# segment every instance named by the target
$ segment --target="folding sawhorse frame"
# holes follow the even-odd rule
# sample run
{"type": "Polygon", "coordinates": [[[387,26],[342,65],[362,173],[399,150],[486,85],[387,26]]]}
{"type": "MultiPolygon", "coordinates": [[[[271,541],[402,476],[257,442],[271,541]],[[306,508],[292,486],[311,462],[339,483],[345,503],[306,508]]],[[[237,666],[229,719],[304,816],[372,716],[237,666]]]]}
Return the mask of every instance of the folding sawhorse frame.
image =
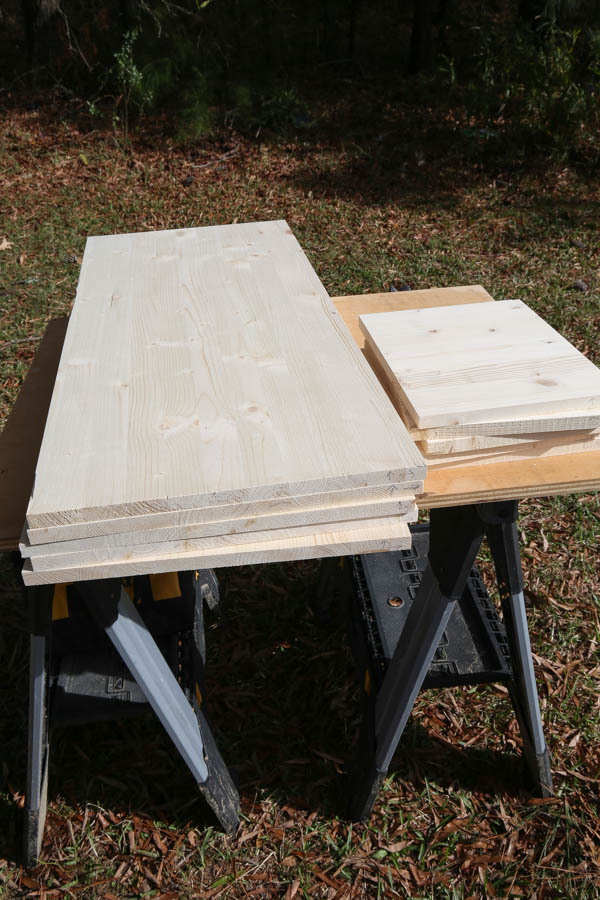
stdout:
{"type": "MultiPolygon", "coordinates": [[[[143,707],[144,697],[153,709],[192,773],[202,794],[226,832],[233,833],[238,827],[239,797],[230,775],[219,753],[201,705],[204,688],[203,676],[205,653],[203,614],[203,602],[213,607],[218,603],[218,585],[212,569],[194,573],[180,573],[178,577],[193,594],[191,600],[192,614],[185,623],[191,659],[187,672],[183,671],[180,651],[186,636],[172,632],[155,638],[144,621],[130,595],[143,579],[133,579],[134,585],[130,593],[118,578],[81,584],[78,599],[98,628],[103,629],[129,671],[115,671],[105,656],[94,673],[92,660],[84,662],[84,671],[62,679],[63,689],[79,676],[77,686],[78,696],[91,705],[104,702],[104,719],[109,706],[119,716],[118,706],[143,707]],[[105,689],[98,690],[98,677],[102,683],[111,679],[113,687],[125,700],[98,697],[105,689]]],[[[24,862],[26,867],[33,866],[40,853],[46,816],[50,731],[54,723],[57,694],[56,673],[57,661],[52,652],[52,616],[54,585],[29,589],[30,641],[29,732],[24,838],[24,862]]]]}
{"type": "MultiPolygon", "coordinates": [[[[549,756],[544,737],[534,674],[524,601],[522,573],[516,524],[518,509],[517,501],[496,502],[431,510],[428,557],[422,574],[416,570],[412,576],[417,583],[414,598],[400,632],[391,639],[396,644],[388,663],[367,661],[362,700],[363,714],[357,754],[349,769],[350,817],[358,821],[368,819],[421,686],[440,684],[440,680],[428,674],[457,603],[472,604],[477,600],[467,587],[483,537],[487,538],[495,566],[506,634],[507,660],[499,653],[495,672],[485,672],[465,666],[462,674],[454,675],[450,671],[443,681],[446,685],[502,680],[507,684],[522,736],[525,761],[532,781],[543,797],[553,794],[549,756]]],[[[373,630],[376,616],[363,608],[354,619],[354,628],[373,630]]],[[[322,602],[327,604],[334,568],[325,566],[320,592],[322,602]]],[[[488,619],[497,617],[487,597],[488,619]]],[[[459,617],[463,627],[473,612],[467,609],[465,617],[459,617]]],[[[377,566],[378,555],[365,558],[377,566]]],[[[346,584],[350,591],[356,591],[356,586],[346,584]]],[[[491,640],[499,648],[492,633],[491,640]]]]}

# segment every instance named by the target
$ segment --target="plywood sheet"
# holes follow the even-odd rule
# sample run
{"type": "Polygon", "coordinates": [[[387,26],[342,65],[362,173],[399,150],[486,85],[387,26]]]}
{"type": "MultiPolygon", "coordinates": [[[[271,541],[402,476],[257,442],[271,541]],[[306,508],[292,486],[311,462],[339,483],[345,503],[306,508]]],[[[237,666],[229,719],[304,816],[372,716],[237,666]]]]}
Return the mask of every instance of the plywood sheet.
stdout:
{"type": "Polygon", "coordinates": [[[394,516],[407,516],[414,511],[414,494],[399,498],[391,498],[359,504],[350,504],[338,507],[296,511],[238,519],[222,520],[206,523],[148,529],[137,532],[128,532],[32,545],[24,534],[19,547],[23,558],[53,554],[94,550],[101,551],[119,547],[122,552],[133,545],[152,545],[155,549],[158,542],[184,541],[199,538],[213,538],[220,535],[237,536],[241,543],[239,535],[305,526],[314,528],[316,533],[330,529],[333,523],[338,523],[338,531],[344,522],[394,516]]]}
{"type": "Polygon", "coordinates": [[[437,508],[500,500],[560,495],[600,490],[600,451],[562,455],[481,465],[463,465],[429,469],[424,493],[416,498],[419,509],[437,508]]]}
{"type": "Polygon", "coordinates": [[[413,422],[420,429],[492,419],[494,415],[521,417],[548,412],[594,409],[600,407],[600,371],[563,337],[519,300],[475,305],[467,307],[455,306],[362,316],[360,321],[369,343],[388,375],[396,379],[413,422]]]}
{"type": "Polygon", "coordinates": [[[239,502],[423,478],[424,463],[348,332],[287,224],[280,221],[90,238],[87,243],[77,295],[68,328],[37,467],[35,483],[27,514],[28,527],[35,527],[201,506],[216,502],[239,502]]]}
{"type": "Polygon", "coordinates": [[[196,551],[158,558],[152,556],[132,562],[112,563],[55,569],[48,572],[32,572],[30,559],[25,562],[22,574],[25,585],[49,584],[158,573],[199,568],[212,568],[335,556],[406,549],[410,547],[411,539],[408,525],[394,518],[379,520],[379,525],[348,532],[340,531],[332,535],[313,535],[216,549],[200,553],[196,551]]]}

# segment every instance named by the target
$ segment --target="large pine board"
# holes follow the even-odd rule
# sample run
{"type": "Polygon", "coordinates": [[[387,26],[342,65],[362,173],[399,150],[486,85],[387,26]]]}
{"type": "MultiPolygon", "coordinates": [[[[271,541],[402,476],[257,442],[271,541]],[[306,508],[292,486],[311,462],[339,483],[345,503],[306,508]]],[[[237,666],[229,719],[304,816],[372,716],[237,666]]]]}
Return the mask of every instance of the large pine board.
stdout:
{"type": "Polygon", "coordinates": [[[244,565],[386,551],[394,551],[410,547],[411,539],[408,525],[396,518],[378,520],[379,525],[346,532],[342,530],[334,534],[313,535],[219,548],[203,552],[195,551],[162,557],[150,557],[133,561],[56,569],[46,572],[32,572],[30,559],[25,561],[22,574],[25,585],[51,584],[166,572],[171,571],[244,565]]]}
{"type": "MultiPolygon", "coordinates": [[[[222,548],[241,547],[246,544],[256,545],[275,540],[288,540],[318,536],[322,539],[330,538],[335,540],[340,531],[349,534],[349,539],[354,533],[378,527],[391,519],[386,515],[370,519],[307,525],[261,531],[219,535],[185,540],[165,541],[148,544],[103,549],[75,550],[62,550],[61,545],[53,545],[53,552],[46,555],[33,555],[29,557],[32,569],[36,571],[48,571],[54,569],[95,564],[133,562],[139,559],[157,558],[193,552],[200,553],[222,548]],[[61,552],[54,552],[58,546],[61,552]]],[[[393,517],[395,521],[414,522],[418,516],[415,503],[404,514],[393,517]]]]}
{"type": "Polygon", "coordinates": [[[78,289],[68,328],[37,467],[26,523],[33,527],[196,507],[216,502],[227,503],[424,478],[424,462],[359,351],[286,222],[271,222],[90,238],[87,244],[78,289]]]}
{"type": "Polygon", "coordinates": [[[360,317],[368,342],[389,377],[395,379],[414,424],[419,429],[491,420],[496,412],[502,417],[537,415],[544,411],[553,412],[596,409],[600,406],[600,371],[563,337],[519,300],[378,314],[360,317]]]}
{"type": "MultiPolygon", "coordinates": [[[[403,497],[393,497],[376,501],[310,510],[295,510],[278,514],[220,520],[207,523],[180,525],[163,528],[152,528],[137,532],[126,532],[32,545],[24,532],[19,547],[21,554],[24,558],[53,554],[89,550],[107,550],[111,548],[127,548],[133,545],[150,544],[154,545],[159,542],[211,537],[222,535],[234,535],[303,526],[330,528],[332,523],[341,523],[359,520],[410,514],[414,508],[415,498],[414,493],[403,497]]],[[[346,526],[338,524],[338,529],[346,526]]]]}

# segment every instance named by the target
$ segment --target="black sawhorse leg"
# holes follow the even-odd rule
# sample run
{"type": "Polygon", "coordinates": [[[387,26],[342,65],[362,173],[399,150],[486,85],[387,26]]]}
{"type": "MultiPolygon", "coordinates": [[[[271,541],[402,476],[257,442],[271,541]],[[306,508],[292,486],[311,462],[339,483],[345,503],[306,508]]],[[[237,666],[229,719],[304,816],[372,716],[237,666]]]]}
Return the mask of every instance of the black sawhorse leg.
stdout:
{"type": "MultiPolygon", "coordinates": [[[[194,696],[187,696],[121,583],[118,579],[86,584],[85,602],[93,619],[104,629],[138,684],[192,773],[202,794],[226,832],[233,833],[238,827],[239,797],[228,770],[221,757],[202,709],[194,696]]],[[[53,586],[28,590],[31,634],[28,767],[25,811],[24,862],[26,867],[33,865],[40,852],[46,815],[48,768],[50,711],[48,691],[53,586]]],[[[196,663],[195,672],[199,686],[203,690],[204,643],[201,603],[194,625],[197,648],[201,657],[196,663]]]]}
{"type": "Polygon", "coordinates": [[[516,527],[518,507],[515,501],[500,502],[432,510],[430,518],[430,537],[428,563],[396,648],[373,703],[369,703],[363,717],[357,757],[350,771],[350,814],[354,820],[366,820],[370,814],[377,795],[456,602],[461,598],[483,538],[487,534],[495,564],[506,625],[513,671],[511,694],[523,738],[525,759],[531,776],[542,795],[548,796],[552,791],[549,757],[544,738],[533,669],[523,594],[523,585],[516,527]]]}

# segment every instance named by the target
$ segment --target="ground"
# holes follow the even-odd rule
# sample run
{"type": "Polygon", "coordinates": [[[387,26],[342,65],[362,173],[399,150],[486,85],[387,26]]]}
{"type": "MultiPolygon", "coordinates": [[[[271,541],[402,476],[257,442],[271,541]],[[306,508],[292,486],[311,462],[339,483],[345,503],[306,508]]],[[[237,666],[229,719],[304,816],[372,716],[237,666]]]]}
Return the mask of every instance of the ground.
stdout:
{"type": "MultiPolygon", "coordinates": [[[[526,790],[518,758],[520,741],[503,687],[425,692],[420,697],[369,824],[353,825],[344,816],[342,761],[351,754],[358,721],[359,686],[351,661],[340,611],[326,627],[313,619],[309,603],[319,571],[316,562],[225,570],[220,575],[227,616],[209,627],[208,707],[221,750],[240,784],[244,821],[236,838],[225,838],[211,822],[187,772],[153,718],[70,730],[54,735],[50,771],[50,807],[41,863],[26,873],[18,862],[25,771],[27,671],[27,629],[19,583],[5,557],[0,584],[0,718],[4,731],[0,789],[0,896],[61,897],[364,897],[461,898],[473,897],[594,898],[600,894],[600,697],[600,585],[598,573],[600,510],[597,494],[524,502],[519,522],[534,659],[556,787],[555,799],[540,801],[526,790]]],[[[0,229],[0,416],[7,416],[49,318],[69,312],[87,235],[286,217],[331,296],[383,290],[480,283],[496,298],[521,297],[598,363],[600,324],[600,254],[597,177],[562,158],[539,158],[525,146],[490,154],[486,136],[449,115],[441,122],[367,84],[314,104],[312,121],[295,134],[242,136],[224,129],[195,144],[177,144],[162,118],[142,122],[128,135],[97,124],[71,104],[51,99],[26,106],[9,98],[1,112],[0,151],[3,160],[0,229]]]]}

